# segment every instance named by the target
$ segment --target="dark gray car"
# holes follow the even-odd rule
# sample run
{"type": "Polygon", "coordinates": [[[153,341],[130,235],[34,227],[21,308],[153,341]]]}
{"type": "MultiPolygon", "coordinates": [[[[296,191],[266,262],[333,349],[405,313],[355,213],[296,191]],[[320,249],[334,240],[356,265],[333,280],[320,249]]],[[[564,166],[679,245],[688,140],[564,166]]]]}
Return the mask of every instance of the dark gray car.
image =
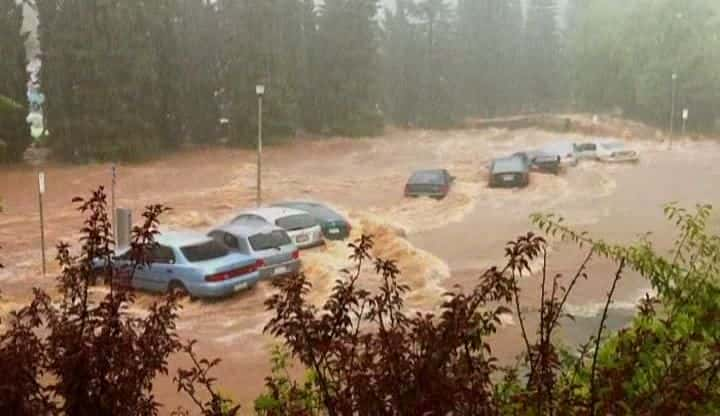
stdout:
{"type": "Polygon", "coordinates": [[[529,150],[531,151],[519,152],[512,156],[518,156],[524,158],[529,165],[531,170],[535,171],[555,174],[559,174],[561,169],[561,160],[560,156],[544,152],[540,150],[529,150]]]}
{"type": "Polygon", "coordinates": [[[529,172],[530,166],[528,158],[518,155],[514,155],[509,157],[499,158],[492,161],[490,166],[489,187],[526,187],[529,183],[529,172]]]}
{"type": "Polygon", "coordinates": [[[301,266],[298,249],[284,229],[269,224],[259,223],[232,223],[218,227],[207,234],[217,241],[222,243],[232,251],[252,256],[260,261],[259,273],[261,279],[298,274],[301,266]]]}
{"type": "Polygon", "coordinates": [[[414,172],[408,181],[405,187],[405,197],[411,197],[428,196],[438,199],[442,199],[449,193],[449,189],[455,178],[445,169],[438,169],[434,170],[423,170],[414,172]]]}
{"type": "Polygon", "coordinates": [[[316,219],[320,225],[325,239],[330,240],[343,240],[349,237],[352,228],[349,222],[341,215],[326,205],[315,202],[307,201],[288,201],[274,204],[271,206],[290,208],[306,212],[316,219]]]}

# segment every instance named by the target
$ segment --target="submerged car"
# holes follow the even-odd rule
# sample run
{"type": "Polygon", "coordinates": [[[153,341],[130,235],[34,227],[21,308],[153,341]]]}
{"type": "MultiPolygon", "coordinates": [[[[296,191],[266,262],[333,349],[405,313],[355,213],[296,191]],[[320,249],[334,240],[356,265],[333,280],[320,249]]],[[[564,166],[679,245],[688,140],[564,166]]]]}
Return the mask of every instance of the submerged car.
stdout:
{"type": "Polygon", "coordinates": [[[447,196],[451,185],[455,179],[446,169],[437,169],[435,170],[423,170],[414,172],[409,179],[405,187],[404,194],[407,197],[415,197],[426,196],[438,199],[441,199],[447,196]]]}
{"type": "Polygon", "coordinates": [[[341,215],[327,206],[319,203],[307,201],[289,201],[274,204],[271,206],[295,209],[306,212],[315,218],[321,227],[325,239],[330,240],[343,240],[349,237],[352,228],[349,222],[341,215]]]}
{"type": "Polygon", "coordinates": [[[560,173],[561,167],[561,160],[560,156],[551,154],[538,150],[530,150],[532,151],[519,152],[512,156],[517,156],[525,158],[530,167],[530,169],[536,171],[556,174],[560,173]]]}
{"type": "MultiPolygon", "coordinates": [[[[114,258],[112,266],[116,271],[117,279],[137,289],[155,292],[182,292],[198,298],[210,298],[225,297],[239,291],[253,287],[260,278],[258,260],[248,255],[230,252],[226,247],[201,233],[189,232],[166,232],[157,236],[155,245],[148,254],[148,264],[134,266],[129,249],[114,258]]],[[[99,270],[104,269],[105,265],[98,261],[94,266],[99,270]]]]}
{"type": "Polygon", "coordinates": [[[575,143],[575,152],[577,159],[582,160],[598,160],[598,144],[594,141],[587,142],[575,143]]]}
{"type": "Polygon", "coordinates": [[[575,166],[578,164],[577,151],[577,147],[574,143],[567,141],[560,141],[543,146],[540,151],[546,154],[559,157],[561,166],[575,166]]]}
{"type": "Polygon", "coordinates": [[[490,168],[489,187],[524,187],[529,185],[529,162],[527,158],[522,156],[514,155],[509,157],[494,159],[491,163],[490,168]]]}
{"type": "Polygon", "coordinates": [[[322,245],[324,242],[321,228],[316,219],[306,212],[290,208],[276,207],[264,207],[253,210],[245,211],[236,216],[231,222],[234,223],[268,223],[279,227],[285,230],[297,247],[302,249],[314,247],[322,245]]]}
{"type": "Polygon", "coordinates": [[[241,253],[258,259],[260,278],[262,279],[292,275],[298,275],[301,263],[298,249],[285,230],[273,225],[264,223],[260,224],[248,224],[236,223],[221,226],[210,231],[208,235],[218,242],[223,244],[233,252],[241,253]]]}
{"type": "Polygon", "coordinates": [[[639,161],[639,153],[635,150],[626,148],[624,143],[619,140],[607,139],[609,140],[600,140],[596,142],[597,146],[597,159],[604,162],[635,162],[639,161]]]}

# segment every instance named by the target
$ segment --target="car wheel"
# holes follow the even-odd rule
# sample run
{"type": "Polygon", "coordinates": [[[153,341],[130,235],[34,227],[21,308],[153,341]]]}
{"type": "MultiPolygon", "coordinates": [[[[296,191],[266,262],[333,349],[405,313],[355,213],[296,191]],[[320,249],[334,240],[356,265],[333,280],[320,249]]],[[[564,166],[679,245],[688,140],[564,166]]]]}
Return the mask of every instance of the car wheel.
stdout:
{"type": "Polygon", "coordinates": [[[184,284],[182,282],[174,280],[169,283],[168,288],[168,293],[176,296],[181,298],[190,296],[190,295],[184,284]]]}

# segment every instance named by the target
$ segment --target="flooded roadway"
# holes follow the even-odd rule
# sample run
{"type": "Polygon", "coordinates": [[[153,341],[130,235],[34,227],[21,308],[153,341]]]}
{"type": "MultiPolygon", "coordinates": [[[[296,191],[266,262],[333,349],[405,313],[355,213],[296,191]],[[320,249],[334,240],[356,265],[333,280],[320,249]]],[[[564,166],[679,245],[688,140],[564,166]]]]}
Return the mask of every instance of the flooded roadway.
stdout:
{"type": "MultiPolygon", "coordinates": [[[[412,287],[407,307],[426,310],[436,308],[444,291],[454,286],[471,287],[486,267],[503,262],[503,245],[509,240],[532,229],[528,216],[535,212],[553,212],[564,216],[569,224],[603,238],[619,242],[630,242],[642,233],[653,230],[658,247],[670,248],[673,230],[663,219],[661,205],[670,201],[720,204],[720,166],[717,162],[720,144],[710,141],[676,141],[672,150],[654,139],[635,138],[628,143],[642,153],[639,165],[608,165],[587,161],[559,176],[533,174],[528,190],[496,190],[487,188],[487,167],[489,159],[558,139],[560,135],[533,130],[508,131],[491,129],[438,132],[390,130],[384,138],[305,140],[267,149],[265,154],[264,195],[267,202],[285,199],[308,198],[329,202],[350,217],[355,238],[364,232],[376,235],[376,254],[398,260],[405,282],[412,287]],[[446,200],[404,199],[401,192],[411,169],[445,166],[458,180],[446,200]]],[[[187,151],[156,162],[118,167],[117,206],[132,208],[136,218],[144,204],[163,203],[174,209],[163,221],[167,228],[187,227],[202,230],[232,214],[237,209],[253,206],[255,193],[254,152],[216,148],[187,151]]],[[[178,326],[182,336],[199,340],[200,353],[223,359],[218,375],[224,389],[246,404],[261,391],[264,377],[269,372],[268,351],[274,340],[261,333],[269,316],[262,304],[273,290],[264,282],[254,290],[221,302],[186,302],[178,326]]],[[[53,287],[53,279],[40,277],[39,233],[35,170],[25,167],[0,170],[0,192],[5,210],[0,216],[0,257],[8,267],[0,272],[0,285],[3,295],[0,311],[6,311],[28,299],[32,286],[53,287]]],[[[70,205],[71,198],[110,181],[108,165],[85,166],[47,166],[48,188],[46,199],[47,241],[75,240],[81,219],[70,205]]],[[[605,261],[592,262],[589,280],[580,282],[570,300],[570,311],[581,317],[580,323],[562,330],[570,343],[586,336],[604,299],[614,269],[605,261]]],[[[339,270],[347,266],[347,249],[338,242],[321,249],[303,253],[305,269],[314,285],[310,299],[318,303],[324,299],[339,270]]],[[[646,281],[630,273],[620,283],[616,305],[618,325],[628,318],[635,301],[649,289],[646,281]]],[[[583,258],[583,252],[558,242],[551,242],[550,271],[571,274],[583,258]]],[[[496,336],[495,347],[500,357],[510,361],[519,351],[519,328],[511,323],[496,336]]],[[[538,280],[531,277],[524,280],[523,303],[531,310],[539,299],[538,280]]],[[[166,403],[183,403],[168,380],[160,380],[157,394],[166,403]]],[[[149,295],[139,296],[140,307],[156,300],[149,295]]],[[[370,287],[374,282],[370,275],[363,283],[370,287]]],[[[180,357],[173,364],[183,364],[180,357]]]]}

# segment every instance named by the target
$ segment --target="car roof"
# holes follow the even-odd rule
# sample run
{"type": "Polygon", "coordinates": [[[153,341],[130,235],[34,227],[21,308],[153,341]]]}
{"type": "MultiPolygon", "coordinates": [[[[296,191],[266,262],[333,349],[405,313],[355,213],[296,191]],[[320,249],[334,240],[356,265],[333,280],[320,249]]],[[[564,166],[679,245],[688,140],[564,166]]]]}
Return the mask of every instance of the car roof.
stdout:
{"type": "Polygon", "coordinates": [[[210,231],[223,231],[241,237],[248,237],[260,233],[266,233],[276,231],[284,231],[283,229],[274,225],[268,223],[254,222],[249,223],[247,222],[238,222],[236,223],[227,223],[214,228],[210,231]]]}
{"type": "Polygon", "coordinates": [[[435,169],[425,169],[413,171],[412,175],[410,176],[414,176],[420,174],[436,174],[440,175],[445,174],[443,173],[447,171],[447,169],[442,168],[439,168],[435,169]]]}
{"type": "Polygon", "coordinates": [[[184,230],[174,230],[172,231],[168,231],[162,232],[156,236],[155,241],[159,244],[165,246],[178,247],[205,243],[212,240],[209,237],[199,232],[184,230]]]}
{"type": "Polygon", "coordinates": [[[246,210],[236,214],[235,217],[251,214],[252,215],[256,215],[261,217],[272,223],[281,218],[297,215],[309,215],[308,213],[303,211],[291,208],[281,207],[263,207],[255,209],[246,210]]]}
{"type": "Polygon", "coordinates": [[[309,212],[311,215],[315,216],[327,217],[331,219],[342,219],[342,216],[331,207],[325,204],[314,201],[306,200],[295,200],[291,201],[284,201],[271,205],[274,206],[285,207],[309,212]]]}

